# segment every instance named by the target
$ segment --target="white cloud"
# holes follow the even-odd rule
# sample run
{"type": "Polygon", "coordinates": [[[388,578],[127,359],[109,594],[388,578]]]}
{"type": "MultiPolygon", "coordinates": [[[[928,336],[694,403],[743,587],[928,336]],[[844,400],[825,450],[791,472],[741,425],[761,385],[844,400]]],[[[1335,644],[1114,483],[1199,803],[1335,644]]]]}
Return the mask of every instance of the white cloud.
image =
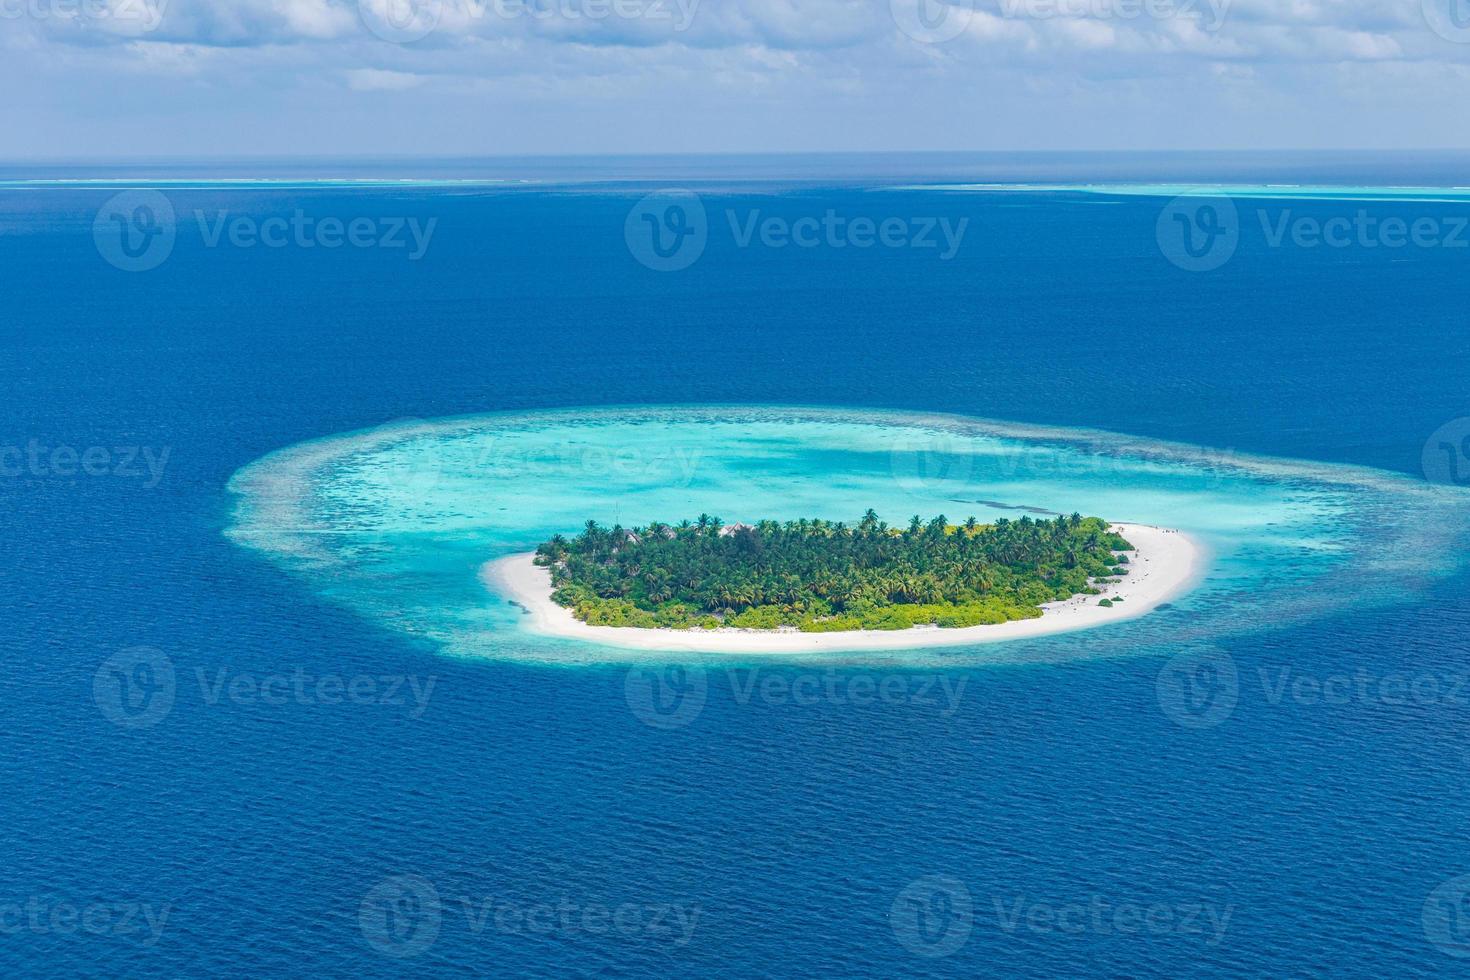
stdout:
{"type": "MultiPolygon", "coordinates": [[[[1416,0],[1191,0],[1074,0],[953,0],[952,15],[968,13],[960,35],[943,43],[923,44],[899,31],[888,0],[362,0],[381,13],[393,4],[427,3],[433,30],[413,43],[392,43],[366,28],[357,0],[108,0],[112,8],[154,3],[155,30],[139,31],[138,21],[34,17],[1,24],[15,77],[60,119],[79,118],[76,141],[99,125],[74,91],[116,90],[118,80],[173,77],[179,85],[136,96],[152,113],[186,113],[197,102],[223,121],[250,110],[304,121],[278,137],[348,139],[353,131],[411,131],[425,152],[473,138],[480,124],[500,138],[528,138],[544,125],[601,145],[647,126],[655,139],[729,141],[732,149],[777,133],[788,143],[819,148],[847,139],[987,144],[1005,132],[1030,132],[1055,117],[1065,138],[1092,143],[1139,138],[1167,146],[1179,133],[1147,122],[1169,98],[1181,100],[1175,115],[1207,134],[1237,115],[1242,133],[1262,123],[1245,108],[1251,99],[1270,100],[1272,118],[1322,119],[1321,107],[1351,107],[1338,115],[1368,120],[1378,104],[1394,107],[1383,139],[1411,124],[1415,91],[1458,90],[1470,63],[1470,45],[1451,44],[1427,28],[1416,0]],[[374,94],[400,92],[405,118],[384,121],[374,94]],[[55,91],[36,80],[63,68],[71,88],[55,91]],[[561,122],[543,122],[517,115],[531,104],[561,122]],[[1123,15],[1137,6],[1172,16],[1123,15]],[[1080,92],[1093,100],[1063,105],[1080,92]]],[[[1443,123],[1422,142],[1445,145],[1443,123]]],[[[1298,130],[1288,127],[1271,142],[1289,142],[1298,130]]],[[[1338,145],[1362,144],[1347,133],[1338,145]]]]}

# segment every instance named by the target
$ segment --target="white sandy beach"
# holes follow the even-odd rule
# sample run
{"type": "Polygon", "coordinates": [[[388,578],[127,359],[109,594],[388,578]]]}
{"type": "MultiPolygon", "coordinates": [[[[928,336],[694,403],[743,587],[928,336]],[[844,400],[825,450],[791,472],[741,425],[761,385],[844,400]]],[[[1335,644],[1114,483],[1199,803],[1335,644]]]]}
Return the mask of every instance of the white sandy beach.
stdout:
{"type": "Polygon", "coordinates": [[[684,630],[589,626],[552,601],[549,570],[534,564],[532,553],[520,554],[485,563],[480,574],[486,587],[526,609],[525,626],[538,633],[625,648],[722,653],[788,654],[814,651],[881,650],[988,643],[1087,629],[1136,618],[1187,590],[1202,573],[1204,550],[1197,541],[1178,531],[1136,524],[1113,524],[1137,550],[1130,557],[1130,573],[1116,584],[1103,587],[1100,595],[1079,597],[1043,606],[1043,617],[964,628],[917,627],[900,631],[853,631],[826,633],[726,629],[712,630],[684,630]],[[1103,597],[1124,600],[1111,608],[1097,605],[1103,597]]]}

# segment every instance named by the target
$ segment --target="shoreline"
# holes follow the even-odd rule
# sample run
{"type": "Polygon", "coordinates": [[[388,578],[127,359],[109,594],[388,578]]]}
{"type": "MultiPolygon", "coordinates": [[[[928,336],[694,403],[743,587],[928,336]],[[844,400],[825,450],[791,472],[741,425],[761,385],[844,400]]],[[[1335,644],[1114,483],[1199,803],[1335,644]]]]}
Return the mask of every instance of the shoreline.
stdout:
{"type": "Polygon", "coordinates": [[[479,575],[486,588],[525,610],[525,627],[538,634],[622,648],[712,653],[771,654],[856,650],[890,650],[943,646],[962,646],[1027,638],[1086,629],[1138,618],[1193,586],[1203,569],[1204,547],[1183,532],[1146,525],[1119,523],[1110,525],[1121,532],[1137,550],[1130,555],[1130,573],[1118,584],[1106,586],[1096,596],[1080,596],[1044,605],[1042,617],[961,628],[918,627],[897,631],[862,630],[828,633],[728,629],[682,630],[588,625],[551,600],[550,570],[534,564],[534,553],[518,554],[484,563],[479,575]],[[1097,605],[1101,599],[1122,597],[1124,603],[1110,608],[1097,605]]]}

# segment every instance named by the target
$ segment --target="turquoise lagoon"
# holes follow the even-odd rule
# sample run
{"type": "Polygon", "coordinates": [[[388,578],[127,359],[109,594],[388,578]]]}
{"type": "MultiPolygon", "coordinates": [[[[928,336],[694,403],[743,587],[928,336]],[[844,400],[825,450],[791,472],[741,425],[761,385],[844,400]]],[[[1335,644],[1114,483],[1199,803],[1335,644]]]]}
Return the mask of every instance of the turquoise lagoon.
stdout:
{"type": "Polygon", "coordinates": [[[1461,549],[1445,529],[1467,527],[1470,493],[1365,468],[1259,457],[1091,430],[1070,430],[970,418],[840,409],[736,406],[593,409],[401,421],[383,427],[319,439],[278,451],[240,470],[229,483],[235,501],[228,536],[277,562],[309,589],[400,633],[422,638],[452,655],[569,663],[687,655],[629,651],[537,635],[522,627],[523,611],[487,590],[477,572],[489,560],[530,549],[553,533],[574,533],[589,519],[628,526],[714,514],[727,521],[811,517],[854,521],[870,506],[895,525],[914,515],[989,520],[1077,512],[1180,529],[1197,537],[1209,551],[1199,581],[1186,595],[1138,620],[1070,634],[979,646],[902,650],[902,633],[888,653],[802,654],[805,658],[941,663],[1045,661],[1164,652],[1235,633],[1265,630],[1351,607],[1408,607],[1433,580],[1456,569],[1461,549]]]}
{"type": "Polygon", "coordinates": [[[1132,197],[1219,196],[1250,199],[1425,203],[1470,203],[1470,186],[1402,186],[1354,185],[1159,183],[1060,183],[1056,184],[996,183],[914,185],[898,189],[913,191],[925,190],[964,193],[1088,194],[1132,197]]]}

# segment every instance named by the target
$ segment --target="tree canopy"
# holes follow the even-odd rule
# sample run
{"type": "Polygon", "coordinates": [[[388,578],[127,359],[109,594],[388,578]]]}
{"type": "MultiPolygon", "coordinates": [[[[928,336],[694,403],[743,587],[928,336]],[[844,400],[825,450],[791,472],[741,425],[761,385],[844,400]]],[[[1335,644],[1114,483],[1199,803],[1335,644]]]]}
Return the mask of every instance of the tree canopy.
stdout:
{"type": "Polygon", "coordinates": [[[1098,517],[1060,516],[1053,520],[1025,518],[982,524],[973,518],[954,526],[942,515],[926,521],[915,515],[902,530],[889,527],[871,508],[856,524],[813,519],[726,525],[708,514],[676,524],[656,523],[640,528],[603,527],[591,520],[573,539],[558,535],[538,546],[536,563],[551,567],[554,600],[592,625],[688,628],[796,629],[815,632],[860,629],[903,629],[922,624],[959,627],[1041,616],[1040,604],[1098,592],[1093,582],[1126,574],[1128,542],[1098,517]]]}

